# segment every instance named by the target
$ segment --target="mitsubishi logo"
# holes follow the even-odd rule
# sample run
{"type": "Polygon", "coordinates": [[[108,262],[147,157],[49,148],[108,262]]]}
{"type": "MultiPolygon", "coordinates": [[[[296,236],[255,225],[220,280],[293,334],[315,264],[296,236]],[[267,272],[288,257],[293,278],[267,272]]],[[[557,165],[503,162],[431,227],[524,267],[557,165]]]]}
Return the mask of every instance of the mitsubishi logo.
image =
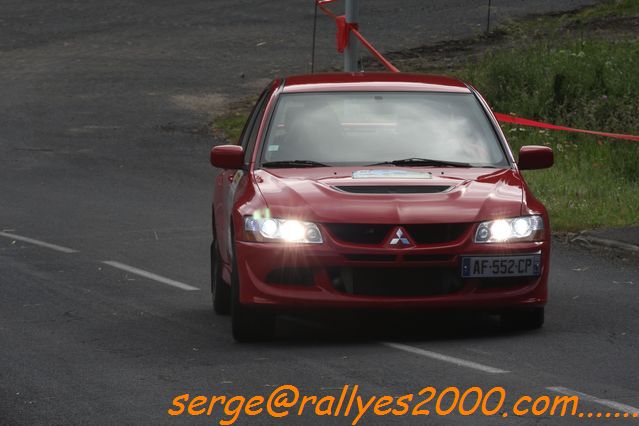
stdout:
{"type": "Polygon", "coordinates": [[[398,227],[394,233],[394,237],[390,240],[389,245],[398,246],[396,245],[409,246],[412,244],[408,237],[407,232],[406,234],[402,227],[398,227]]]}

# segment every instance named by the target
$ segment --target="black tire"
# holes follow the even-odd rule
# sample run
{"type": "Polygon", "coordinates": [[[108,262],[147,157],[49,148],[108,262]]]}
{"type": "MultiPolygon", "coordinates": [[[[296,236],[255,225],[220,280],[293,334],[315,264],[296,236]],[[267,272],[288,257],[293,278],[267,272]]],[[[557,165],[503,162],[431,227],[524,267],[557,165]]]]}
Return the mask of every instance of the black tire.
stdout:
{"type": "Polygon", "coordinates": [[[511,330],[533,330],[541,328],[543,326],[545,317],[545,312],[543,307],[522,309],[503,312],[501,316],[501,323],[504,328],[511,330]]]}
{"type": "Polygon", "coordinates": [[[274,334],[276,317],[274,313],[258,310],[245,306],[240,303],[239,290],[239,280],[235,256],[233,256],[233,264],[231,290],[231,303],[232,333],[235,340],[239,342],[250,342],[270,340],[274,334]]]}
{"type": "Polygon", "coordinates": [[[223,281],[222,276],[221,258],[220,257],[216,241],[214,241],[211,246],[211,289],[213,309],[216,314],[221,315],[229,315],[231,308],[231,290],[229,285],[223,281]]]}

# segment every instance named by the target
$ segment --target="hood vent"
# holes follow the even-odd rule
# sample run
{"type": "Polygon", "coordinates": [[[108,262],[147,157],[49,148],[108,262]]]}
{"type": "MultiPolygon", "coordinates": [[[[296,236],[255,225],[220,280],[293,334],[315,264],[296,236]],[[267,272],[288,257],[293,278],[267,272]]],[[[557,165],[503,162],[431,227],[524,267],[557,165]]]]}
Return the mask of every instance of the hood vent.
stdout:
{"type": "Polygon", "coordinates": [[[333,188],[346,192],[364,194],[419,194],[440,193],[446,191],[452,187],[448,186],[426,185],[392,185],[380,186],[358,185],[356,186],[336,186],[333,188]]]}

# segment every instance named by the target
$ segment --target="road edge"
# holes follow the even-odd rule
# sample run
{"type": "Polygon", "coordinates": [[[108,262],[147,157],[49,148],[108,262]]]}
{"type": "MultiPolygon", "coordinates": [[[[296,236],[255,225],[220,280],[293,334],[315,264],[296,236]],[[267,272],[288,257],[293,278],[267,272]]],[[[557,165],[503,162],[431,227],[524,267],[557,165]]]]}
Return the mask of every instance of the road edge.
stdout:
{"type": "Polygon", "coordinates": [[[588,234],[588,231],[583,231],[575,235],[569,237],[569,241],[589,248],[597,247],[616,251],[626,253],[626,254],[639,256],[639,245],[632,244],[619,241],[595,236],[588,234]]]}

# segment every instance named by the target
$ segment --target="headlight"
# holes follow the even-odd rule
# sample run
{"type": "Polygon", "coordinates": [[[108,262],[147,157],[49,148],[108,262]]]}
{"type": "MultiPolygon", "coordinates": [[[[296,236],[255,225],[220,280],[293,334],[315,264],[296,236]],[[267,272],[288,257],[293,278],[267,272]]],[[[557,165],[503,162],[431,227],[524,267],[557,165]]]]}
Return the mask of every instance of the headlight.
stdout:
{"type": "Polygon", "coordinates": [[[304,222],[296,220],[290,220],[270,218],[257,218],[249,216],[244,218],[244,231],[246,239],[251,241],[268,242],[314,243],[323,243],[322,234],[316,224],[308,222],[304,222]]]}
{"type": "Polygon", "coordinates": [[[541,239],[544,227],[542,216],[535,216],[527,216],[489,221],[480,223],[475,234],[475,243],[517,242],[524,241],[536,241],[541,239]]]}

